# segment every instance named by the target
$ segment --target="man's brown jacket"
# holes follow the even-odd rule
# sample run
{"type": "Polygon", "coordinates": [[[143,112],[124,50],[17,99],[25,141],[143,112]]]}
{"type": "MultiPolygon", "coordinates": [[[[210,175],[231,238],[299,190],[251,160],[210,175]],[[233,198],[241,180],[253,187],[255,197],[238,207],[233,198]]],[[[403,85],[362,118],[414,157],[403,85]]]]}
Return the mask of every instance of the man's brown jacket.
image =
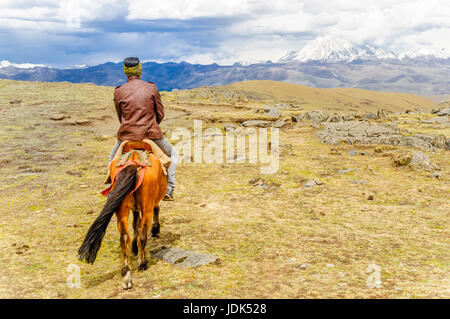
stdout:
{"type": "Polygon", "coordinates": [[[159,92],[155,84],[151,82],[146,82],[141,80],[135,76],[128,77],[127,83],[116,88],[114,92],[114,98],[115,106],[119,120],[121,124],[117,134],[118,140],[140,141],[144,139],[158,139],[162,138],[162,132],[159,126],[164,117],[164,109],[159,92]]]}

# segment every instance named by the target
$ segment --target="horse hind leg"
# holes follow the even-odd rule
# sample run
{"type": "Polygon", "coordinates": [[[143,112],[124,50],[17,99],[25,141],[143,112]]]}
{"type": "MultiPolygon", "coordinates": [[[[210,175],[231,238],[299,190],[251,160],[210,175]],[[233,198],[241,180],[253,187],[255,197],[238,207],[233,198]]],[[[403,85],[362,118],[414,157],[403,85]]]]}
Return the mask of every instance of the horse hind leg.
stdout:
{"type": "Polygon", "coordinates": [[[151,230],[152,236],[153,237],[159,237],[160,232],[160,228],[159,217],[160,208],[159,206],[155,206],[153,212],[153,222],[151,230]]]}
{"type": "Polygon", "coordinates": [[[132,243],[132,251],[135,256],[139,255],[138,254],[138,249],[137,238],[139,233],[140,217],[140,211],[139,211],[136,206],[133,211],[133,225],[134,237],[132,243]]]}
{"type": "Polygon", "coordinates": [[[138,251],[138,271],[145,271],[148,267],[148,261],[146,258],[145,248],[147,243],[148,237],[148,232],[151,225],[153,216],[152,209],[146,208],[144,207],[142,210],[142,217],[141,222],[139,226],[139,233],[137,241],[138,251]]]}
{"type": "Polygon", "coordinates": [[[118,228],[120,235],[120,244],[122,251],[122,257],[123,263],[121,271],[122,279],[122,283],[123,289],[131,289],[133,285],[132,281],[131,272],[129,250],[130,252],[130,235],[128,231],[128,226],[129,204],[129,200],[125,199],[122,203],[118,212],[117,213],[117,220],[118,228]]]}

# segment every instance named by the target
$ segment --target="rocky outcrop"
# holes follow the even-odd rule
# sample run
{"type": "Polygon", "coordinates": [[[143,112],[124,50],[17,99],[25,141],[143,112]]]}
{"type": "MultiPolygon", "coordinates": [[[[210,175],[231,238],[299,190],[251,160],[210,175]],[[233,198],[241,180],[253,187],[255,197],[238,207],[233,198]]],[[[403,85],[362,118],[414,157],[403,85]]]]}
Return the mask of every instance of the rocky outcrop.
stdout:
{"type": "Polygon", "coordinates": [[[350,122],[330,123],[323,123],[324,127],[323,130],[317,132],[316,135],[323,143],[335,145],[341,142],[352,144],[358,143],[361,144],[384,144],[398,146],[406,146],[415,147],[424,150],[432,150],[438,148],[450,150],[450,139],[446,139],[445,135],[434,136],[436,135],[418,134],[411,136],[407,136],[401,135],[399,129],[392,126],[386,126],[375,124],[371,124],[364,121],[348,121],[350,122]]]}
{"type": "Polygon", "coordinates": [[[450,100],[445,101],[441,102],[434,106],[431,112],[432,114],[436,114],[442,111],[442,110],[449,109],[450,107],[450,100]]]}
{"type": "Polygon", "coordinates": [[[260,109],[258,109],[257,108],[256,113],[261,113],[269,117],[271,117],[275,119],[279,119],[281,116],[281,114],[279,110],[275,108],[268,106],[264,106],[260,109]]]}
{"type": "Polygon", "coordinates": [[[450,116],[450,107],[448,107],[446,108],[441,110],[437,112],[436,111],[436,115],[441,116],[450,116]]]}

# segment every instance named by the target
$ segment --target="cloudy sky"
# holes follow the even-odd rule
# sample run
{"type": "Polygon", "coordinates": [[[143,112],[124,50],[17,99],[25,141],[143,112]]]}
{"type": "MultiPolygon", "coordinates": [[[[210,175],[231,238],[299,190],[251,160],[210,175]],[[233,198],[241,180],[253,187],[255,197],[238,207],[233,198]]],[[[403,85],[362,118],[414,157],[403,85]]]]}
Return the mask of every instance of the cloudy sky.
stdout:
{"type": "Polygon", "coordinates": [[[31,63],[65,67],[80,64],[94,65],[108,61],[119,61],[128,56],[138,56],[145,61],[182,61],[205,64],[216,62],[220,64],[231,64],[238,61],[251,62],[278,59],[291,50],[299,50],[308,42],[320,36],[329,35],[344,38],[358,44],[367,43],[400,52],[407,50],[426,48],[450,49],[450,2],[446,0],[361,0],[357,1],[341,0],[279,0],[270,2],[261,0],[155,0],[98,0],[94,1],[78,0],[0,0],[0,59],[18,63],[31,63]]]}

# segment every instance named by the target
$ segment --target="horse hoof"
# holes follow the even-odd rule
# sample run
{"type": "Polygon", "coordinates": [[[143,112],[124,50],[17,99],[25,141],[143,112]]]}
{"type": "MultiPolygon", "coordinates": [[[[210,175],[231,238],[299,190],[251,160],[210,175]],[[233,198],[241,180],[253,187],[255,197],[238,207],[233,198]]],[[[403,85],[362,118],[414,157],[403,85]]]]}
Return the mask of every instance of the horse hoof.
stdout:
{"type": "Polygon", "coordinates": [[[128,290],[132,288],[133,284],[132,285],[132,281],[128,282],[129,283],[122,282],[122,285],[124,290],[128,290]]]}
{"type": "Polygon", "coordinates": [[[159,225],[154,225],[151,230],[152,236],[153,237],[159,237],[160,231],[160,225],[158,224],[159,225]]]}
{"type": "Polygon", "coordinates": [[[127,272],[127,273],[124,277],[122,281],[122,285],[124,290],[127,290],[132,288],[133,286],[131,275],[131,272],[127,272]]]}
{"type": "Polygon", "coordinates": [[[147,270],[149,266],[148,265],[148,261],[146,261],[138,265],[138,271],[143,271],[147,270]]]}

